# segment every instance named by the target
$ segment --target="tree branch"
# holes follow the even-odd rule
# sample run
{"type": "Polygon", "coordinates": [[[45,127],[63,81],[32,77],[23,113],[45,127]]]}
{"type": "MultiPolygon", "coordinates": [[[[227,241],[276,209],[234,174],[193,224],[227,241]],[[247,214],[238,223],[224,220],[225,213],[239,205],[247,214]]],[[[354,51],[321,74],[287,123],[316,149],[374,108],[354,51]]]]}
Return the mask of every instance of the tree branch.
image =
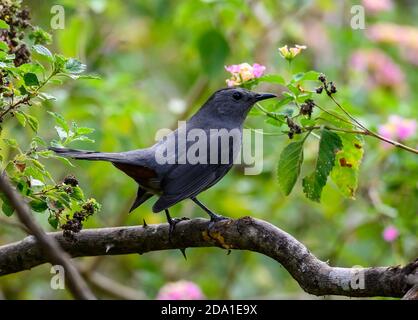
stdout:
{"type": "MultiPolygon", "coordinates": [[[[72,243],[64,239],[61,232],[51,233],[65,251],[74,257],[108,255],[115,255],[137,253],[141,254],[152,251],[196,247],[220,247],[226,249],[248,250],[261,253],[270,257],[282,264],[305,291],[315,295],[340,295],[356,297],[384,296],[391,297],[403,297],[413,285],[410,279],[418,277],[418,259],[403,267],[344,268],[332,267],[316,258],[305,246],[289,234],[266,222],[249,217],[245,217],[240,219],[220,221],[211,226],[207,219],[195,219],[178,223],[170,242],[168,236],[169,224],[95,229],[84,230],[76,235],[76,241],[72,243]]],[[[0,247],[0,276],[29,269],[47,261],[36,241],[33,237],[29,236],[21,241],[0,247]]]]}
{"type": "Polygon", "coordinates": [[[24,200],[14,189],[10,183],[8,178],[4,173],[0,175],[0,189],[7,197],[15,210],[20,221],[37,240],[38,244],[36,248],[38,252],[43,258],[45,262],[49,261],[54,264],[61,265],[64,269],[69,289],[76,299],[96,299],[92,293],[67,254],[63,252],[59,245],[54,238],[44,232],[44,230],[37,224],[24,200]]]}

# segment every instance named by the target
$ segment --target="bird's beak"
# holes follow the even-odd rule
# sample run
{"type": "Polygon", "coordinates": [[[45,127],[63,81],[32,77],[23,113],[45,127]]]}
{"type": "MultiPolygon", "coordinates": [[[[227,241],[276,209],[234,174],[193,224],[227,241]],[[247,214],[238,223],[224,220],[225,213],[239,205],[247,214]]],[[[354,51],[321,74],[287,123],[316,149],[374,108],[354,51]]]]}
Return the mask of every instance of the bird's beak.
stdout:
{"type": "Polygon", "coordinates": [[[258,93],[255,95],[255,99],[257,102],[260,101],[276,97],[276,95],[275,94],[267,93],[258,93]]]}

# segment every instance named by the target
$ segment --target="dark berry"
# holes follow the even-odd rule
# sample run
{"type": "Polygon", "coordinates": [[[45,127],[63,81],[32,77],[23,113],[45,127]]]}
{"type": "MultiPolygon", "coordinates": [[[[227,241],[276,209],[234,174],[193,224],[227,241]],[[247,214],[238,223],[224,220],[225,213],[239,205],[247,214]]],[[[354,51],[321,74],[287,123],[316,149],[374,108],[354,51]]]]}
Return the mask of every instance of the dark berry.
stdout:
{"type": "Polygon", "coordinates": [[[63,182],[65,183],[63,184],[69,185],[75,187],[79,184],[77,179],[73,175],[69,175],[65,177],[63,182]]]}

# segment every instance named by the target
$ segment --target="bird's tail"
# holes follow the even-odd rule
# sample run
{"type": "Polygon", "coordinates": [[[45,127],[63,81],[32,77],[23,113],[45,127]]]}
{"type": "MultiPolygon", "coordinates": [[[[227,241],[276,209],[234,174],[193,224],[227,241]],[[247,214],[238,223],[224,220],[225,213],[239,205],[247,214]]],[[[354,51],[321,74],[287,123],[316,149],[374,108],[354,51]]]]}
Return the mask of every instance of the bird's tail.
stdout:
{"type": "Polygon", "coordinates": [[[121,162],[124,160],[124,156],[120,153],[106,153],[93,151],[64,148],[50,147],[49,149],[61,156],[75,159],[92,160],[104,161],[117,162],[121,162]]]}

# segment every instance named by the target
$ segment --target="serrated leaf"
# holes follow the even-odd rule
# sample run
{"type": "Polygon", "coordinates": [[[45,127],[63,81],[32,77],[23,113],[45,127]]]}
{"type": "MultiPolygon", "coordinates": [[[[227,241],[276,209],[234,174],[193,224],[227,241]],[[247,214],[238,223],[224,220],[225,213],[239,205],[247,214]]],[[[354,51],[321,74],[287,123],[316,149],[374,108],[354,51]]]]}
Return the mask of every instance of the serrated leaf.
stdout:
{"type": "Polygon", "coordinates": [[[38,97],[42,99],[43,100],[47,100],[45,101],[52,100],[57,100],[55,96],[42,92],[40,93],[39,93],[38,97]]]}
{"type": "Polygon", "coordinates": [[[58,126],[55,126],[56,131],[58,135],[61,140],[65,140],[68,136],[67,130],[66,132],[62,127],[58,126]]]}
{"type": "Polygon", "coordinates": [[[3,138],[3,140],[5,143],[7,145],[12,148],[18,148],[18,144],[16,140],[17,139],[13,139],[3,138]]]}
{"type": "Polygon", "coordinates": [[[338,133],[342,141],[343,147],[337,154],[335,165],[331,173],[331,177],[338,187],[341,192],[345,197],[354,199],[358,183],[358,178],[359,170],[364,152],[363,146],[365,145],[362,137],[357,135],[346,133],[338,133]]]}
{"type": "Polygon", "coordinates": [[[35,137],[31,140],[35,141],[40,145],[47,146],[46,142],[40,137],[38,136],[35,137]]]}
{"type": "Polygon", "coordinates": [[[27,121],[27,122],[31,128],[35,133],[37,132],[39,127],[39,123],[37,119],[35,117],[28,114],[25,114],[27,121]]]}
{"type": "Polygon", "coordinates": [[[65,164],[70,166],[73,167],[75,166],[70,162],[70,160],[64,157],[58,156],[55,155],[55,158],[59,160],[65,164]]]}
{"type": "Polygon", "coordinates": [[[39,54],[48,58],[48,60],[52,61],[53,60],[53,56],[51,52],[45,47],[39,44],[33,46],[34,51],[39,54]]]}
{"type": "Polygon", "coordinates": [[[316,165],[313,173],[303,179],[303,190],[307,198],[316,202],[320,202],[321,195],[323,187],[325,186],[329,175],[335,164],[336,153],[340,151],[343,146],[340,137],[335,133],[325,128],[321,130],[321,137],[316,165]]]}
{"type": "Polygon", "coordinates": [[[31,73],[28,73],[24,74],[24,81],[26,86],[37,86],[39,85],[39,81],[36,75],[37,74],[31,73]]]}
{"type": "Polygon", "coordinates": [[[65,71],[71,74],[79,74],[85,71],[86,69],[86,65],[82,63],[78,60],[73,58],[71,58],[66,61],[64,68],[65,71]]]}
{"type": "Polygon", "coordinates": [[[46,202],[42,200],[38,199],[36,199],[29,202],[29,205],[33,211],[38,212],[43,212],[48,209],[48,206],[46,202]]]}
{"type": "Polygon", "coordinates": [[[24,127],[26,126],[26,118],[23,112],[19,111],[17,111],[16,113],[15,111],[15,116],[19,123],[24,127]]]}
{"type": "Polygon", "coordinates": [[[54,112],[48,111],[49,114],[54,117],[55,121],[58,125],[60,127],[64,129],[64,131],[68,132],[69,131],[69,127],[67,123],[64,118],[60,115],[54,112]]]}
{"type": "Polygon", "coordinates": [[[303,161],[303,147],[305,139],[303,139],[298,141],[292,142],[285,147],[281,153],[278,165],[277,174],[280,188],[286,196],[290,194],[296,182],[300,172],[301,165],[303,161]]]}
{"type": "Polygon", "coordinates": [[[74,199],[79,201],[83,201],[85,200],[83,191],[82,190],[79,186],[75,186],[77,187],[72,187],[72,194],[71,192],[70,197],[74,199]]]}

